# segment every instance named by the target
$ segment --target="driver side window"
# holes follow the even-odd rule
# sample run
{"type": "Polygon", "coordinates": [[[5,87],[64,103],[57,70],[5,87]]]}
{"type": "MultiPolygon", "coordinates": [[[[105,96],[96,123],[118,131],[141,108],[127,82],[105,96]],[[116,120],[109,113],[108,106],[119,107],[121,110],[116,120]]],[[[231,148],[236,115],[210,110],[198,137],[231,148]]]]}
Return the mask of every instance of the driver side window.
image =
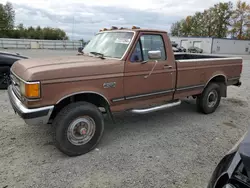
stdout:
{"type": "Polygon", "coordinates": [[[138,62],[147,61],[149,60],[148,56],[148,52],[150,51],[154,51],[158,50],[161,51],[161,60],[165,60],[166,58],[165,48],[163,39],[161,35],[152,35],[146,34],[141,36],[137,43],[133,53],[132,54],[130,60],[132,62],[138,62]]]}
{"type": "Polygon", "coordinates": [[[130,61],[133,62],[142,62],[143,60],[142,56],[142,52],[141,48],[140,39],[137,43],[135,48],[131,56],[130,61]]]}

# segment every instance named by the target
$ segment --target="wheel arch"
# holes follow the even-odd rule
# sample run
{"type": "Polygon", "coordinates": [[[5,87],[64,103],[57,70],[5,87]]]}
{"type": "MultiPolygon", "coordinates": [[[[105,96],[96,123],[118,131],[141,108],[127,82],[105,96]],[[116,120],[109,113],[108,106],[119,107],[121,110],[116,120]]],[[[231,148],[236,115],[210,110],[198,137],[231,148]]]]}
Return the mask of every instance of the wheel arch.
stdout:
{"type": "Polygon", "coordinates": [[[97,92],[91,91],[84,91],[82,92],[78,92],[69,94],[63,97],[56,102],[54,109],[51,115],[50,119],[53,120],[60,110],[69,104],[74,102],[83,101],[91,103],[97,106],[101,111],[109,114],[110,112],[111,114],[110,107],[110,103],[108,99],[102,94],[97,92]]]}
{"type": "Polygon", "coordinates": [[[63,97],[56,102],[56,104],[58,104],[62,101],[70,97],[72,97],[78,95],[82,95],[91,94],[96,95],[102,98],[109,104],[110,104],[108,99],[102,94],[97,92],[91,91],[83,91],[81,92],[77,92],[69,94],[63,97]]]}
{"type": "Polygon", "coordinates": [[[223,74],[217,74],[213,76],[212,76],[207,82],[204,88],[204,89],[211,83],[218,83],[220,85],[221,95],[222,97],[226,97],[227,95],[227,77],[223,74]]]}

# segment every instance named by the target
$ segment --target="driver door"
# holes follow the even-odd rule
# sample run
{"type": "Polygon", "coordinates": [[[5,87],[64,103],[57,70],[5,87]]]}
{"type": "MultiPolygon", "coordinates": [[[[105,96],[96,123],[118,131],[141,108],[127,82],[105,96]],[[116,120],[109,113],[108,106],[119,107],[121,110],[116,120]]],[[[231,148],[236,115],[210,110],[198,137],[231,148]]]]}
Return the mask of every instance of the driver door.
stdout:
{"type": "Polygon", "coordinates": [[[164,100],[171,100],[173,96],[174,91],[175,77],[175,68],[173,63],[168,61],[167,54],[166,46],[164,44],[164,35],[160,34],[141,33],[138,37],[132,50],[125,64],[124,83],[124,91],[125,99],[129,101],[134,102],[135,99],[140,100],[144,100],[161,97],[164,97],[164,100]],[[161,58],[157,61],[149,59],[148,54],[149,51],[154,51],[159,49],[161,52],[161,58]],[[152,70],[152,73],[149,77],[149,75],[152,70]],[[172,65],[173,67],[169,66],[172,65]]]}

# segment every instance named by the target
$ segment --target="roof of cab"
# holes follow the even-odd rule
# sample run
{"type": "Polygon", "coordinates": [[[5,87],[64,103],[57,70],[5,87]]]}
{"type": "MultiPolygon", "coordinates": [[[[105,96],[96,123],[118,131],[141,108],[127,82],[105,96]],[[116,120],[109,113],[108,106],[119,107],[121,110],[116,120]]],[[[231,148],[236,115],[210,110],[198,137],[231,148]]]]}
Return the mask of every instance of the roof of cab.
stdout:
{"type": "Polygon", "coordinates": [[[155,32],[164,33],[168,33],[166,31],[153,29],[144,29],[140,28],[132,29],[125,28],[121,29],[109,29],[101,31],[99,32],[110,32],[115,31],[113,32],[118,31],[129,31],[132,32],[130,31],[139,32],[155,32]]]}
{"type": "Polygon", "coordinates": [[[147,32],[156,32],[167,33],[167,31],[154,29],[130,29],[128,30],[134,31],[147,32]]]}

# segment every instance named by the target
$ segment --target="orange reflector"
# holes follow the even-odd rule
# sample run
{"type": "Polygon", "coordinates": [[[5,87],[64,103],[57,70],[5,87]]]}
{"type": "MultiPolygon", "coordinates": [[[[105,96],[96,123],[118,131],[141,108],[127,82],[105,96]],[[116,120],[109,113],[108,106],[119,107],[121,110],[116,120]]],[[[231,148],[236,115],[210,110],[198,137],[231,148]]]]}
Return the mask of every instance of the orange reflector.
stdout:
{"type": "Polygon", "coordinates": [[[132,26],[132,29],[140,29],[140,27],[132,26]]]}
{"type": "Polygon", "coordinates": [[[36,98],[40,97],[40,87],[39,83],[34,83],[32,84],[26,84],[25,87],[25,93],[27,98],[36,98]]]}
{"type": "Polygon", "coordinates": [[[111,30],[115,30],[119,28],[115,26],[113,26],[112,25],[111,30]]]}

